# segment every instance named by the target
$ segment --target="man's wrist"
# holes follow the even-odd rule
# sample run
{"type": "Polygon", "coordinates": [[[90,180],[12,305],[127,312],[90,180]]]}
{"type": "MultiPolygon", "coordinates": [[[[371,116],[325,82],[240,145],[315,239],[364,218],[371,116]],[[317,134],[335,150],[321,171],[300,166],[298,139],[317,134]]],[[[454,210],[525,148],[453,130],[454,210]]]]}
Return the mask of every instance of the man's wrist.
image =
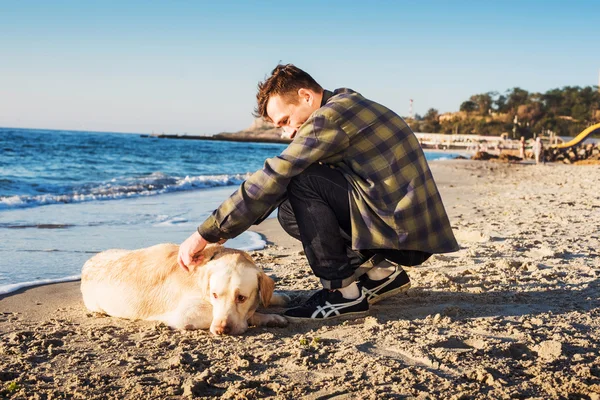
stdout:
{"type": "Polygon", "coordinates": [[[195,233],[196,239],[198,242],[198,244],[203,246],[203,247],[208,243],[206,239],[199,233],[201,232],[196,231],[195,233]]]}
{"type": "Polygon", "coordinates": [[[201,238],[207,243],[215,243],[222,239],[221,238],[217,236],[213,235],[209,232],[203,230],[201,225],[196,231],[201,238]]]}

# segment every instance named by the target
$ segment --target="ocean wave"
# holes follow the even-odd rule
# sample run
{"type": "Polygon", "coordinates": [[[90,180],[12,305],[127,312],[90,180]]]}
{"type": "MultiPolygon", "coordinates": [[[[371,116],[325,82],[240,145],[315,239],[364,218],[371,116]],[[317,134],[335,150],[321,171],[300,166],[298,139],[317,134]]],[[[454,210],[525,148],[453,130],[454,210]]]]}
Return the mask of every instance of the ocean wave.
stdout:
{"type": "Polygon", "coordinates": [[[20,223],[0,223],[0,228],[7,229],[27,229],[31,228],[40,229],[66,229],[76,226],[72,224],[42,224],[20,223]]]}
{"type": "Polygon", "coordinates": [[[430,162],[440,161],[453,160],[461,156],[469,158],[471,156],[465,153],[430,153],[427,159],[429,163],[430,162]]]}
{"type": "MultiPolygon", "coordinates": [[[[242,235],[245,235],[245,239],[246,243],[242,244],[234,245],[230,240],[229,246],[237,249],[245,251],[249,251],[260,250],[264,249],[267,243],[262,235],[258,233],[251,231],[247,231],[242,235]]],[[[225,246],[228,246],[226,243],[225,246]]]]}
{"type": "Polygon", "coordinates": [[[443,156],[441,157],[436,158],[433,160],[429,160],[432,162],[439,161],[443,161],[455,159],[456,157],[443,156]]]}
{"type": "Polygon", "coordinates": [[[172,226],[180,224],[188,223],[189,222],[187,219],[178,217],[174,217],[155,224],[153,225],[156,226],[172,226]]]}
{"type": "Polygon", "coordinates": [[[55,283],[74,281],[81,279],[81,275],[76,275],[67,277],[52,279],[44,279],[33,281],[24,282],[12,284],[2,285],[0,287],[0,295],[4,295],[22,289],[46,284],[55,283]]]}
{"type": "Polygon", "coordinates": [[[149,196],[173,192],[203,189],[226,186],[238,185],[248,178],[250,174],[219,175],[189,176],[181,177],[171,176],[158,172],[146,176],[114,178],[107,182],[97,183],[90,183],[73,188],[65,193],[53,193],[26,195],[0,196],[0,210],[7,209],[33,207],[52,204],[107,200],[144,196],[149,196]]]}

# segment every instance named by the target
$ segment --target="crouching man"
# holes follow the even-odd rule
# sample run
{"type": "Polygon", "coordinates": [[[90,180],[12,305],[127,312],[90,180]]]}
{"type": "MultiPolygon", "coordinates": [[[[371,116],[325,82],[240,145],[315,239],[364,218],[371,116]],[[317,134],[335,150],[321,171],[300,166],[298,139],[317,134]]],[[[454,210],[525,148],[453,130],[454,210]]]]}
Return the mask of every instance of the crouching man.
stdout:
{"type": "Polygon", "coordinates": [[[270,77],[258,85],[256,114],[282,128],[285,135],[294,139],[280,155],[266,160],[263,168],[250,176],[180,247],[179,261],[182,268],[194,262],[194,256],[210,243],[234,237],[261,221],[278,207],[278,219],[285,231],[302,242],[309,265],[324,287],[300,306],[287,310],[284,315],[292,321],[318,320],[367,314],[370,304],[410,288],[409,277],[401,266],[420,265],[434,253],[452,252],[458,250],[443,203],[418,140],[402,118],[389,109],[349,89],[325,90],[308,74],[291,64],[277,66],[270,77]]]}

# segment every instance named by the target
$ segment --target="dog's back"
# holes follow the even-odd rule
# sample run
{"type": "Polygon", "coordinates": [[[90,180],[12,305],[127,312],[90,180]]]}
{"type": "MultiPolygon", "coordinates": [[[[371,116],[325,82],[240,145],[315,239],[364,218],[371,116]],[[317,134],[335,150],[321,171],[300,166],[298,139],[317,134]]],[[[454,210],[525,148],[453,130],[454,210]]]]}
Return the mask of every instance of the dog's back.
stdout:
{"type": "Polygon", "coordinates": [[[159,304],[164,301],[168,302],[175,299],[166,298],[163,290],[167,279],[178,272],[177,257],[179,246],[172,244],[160,244],[149,248],[131,251],[127,250],[110,250],[97,254],[85,263],[82,270],[81,290],[86,307],[92,311],[101,312],[117,317],[138,319],[148,317],[150,313],[155,313],[163,308],[168,308],[168,304],[159,304]]]}

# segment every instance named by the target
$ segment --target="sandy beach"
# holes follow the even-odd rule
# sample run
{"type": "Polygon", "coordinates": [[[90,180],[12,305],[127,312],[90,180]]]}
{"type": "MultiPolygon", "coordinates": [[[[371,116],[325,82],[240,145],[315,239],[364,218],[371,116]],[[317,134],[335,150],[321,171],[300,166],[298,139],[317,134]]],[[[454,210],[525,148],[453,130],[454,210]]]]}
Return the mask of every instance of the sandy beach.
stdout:
{"type": "MultiPolygon", "coordinates": [[[[213,398],[236,399],[274,398],[279,399],[504,399],[600,399],[600,170],[597,166],[533,165],[455,160],[430,164],[461,248],[460,252],[434,256],[421,266],[406,268],[414,286],[407,292],[372,306],[368,317],[355,320],[296,325],[285,328],[252,328],[239,337],[216,337],[205,331],[174,331],[157,323],[124,320],[88,313],[82,303],[78,282],[39,286],[0,297],[0,399],[118,399],[213,398]]],[[[302,253],[300,243],[288,237],[273,218],[254,228],[270,242],[265,249],[249,253],[276,281],[278,290],[288,293],[297,304],[319,286],[302,253]]]]}

